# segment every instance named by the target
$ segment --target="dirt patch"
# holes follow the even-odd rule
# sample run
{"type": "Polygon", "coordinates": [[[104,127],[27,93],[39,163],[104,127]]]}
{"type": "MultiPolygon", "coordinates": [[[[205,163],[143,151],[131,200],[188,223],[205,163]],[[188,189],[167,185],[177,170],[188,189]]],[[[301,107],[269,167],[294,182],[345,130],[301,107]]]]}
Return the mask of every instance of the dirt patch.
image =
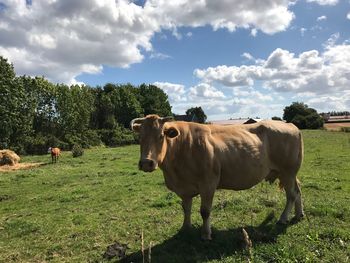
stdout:
{"type": "Polygon", "coordinates": [[[342,123],[325,123],[324,126],[325,129],[333,131],[340,131],[342,127],[350,127],[350,122],[344,122],[342,123]]]}
{"type": "Polygon", "coordinates": [[[6,165],[0,166],[0,172],[7,172],[14,171],[18,170],[29,169],[37,167],[44,165],[46,164],[44,163],[18,163],[14,165],[6,165]]]}

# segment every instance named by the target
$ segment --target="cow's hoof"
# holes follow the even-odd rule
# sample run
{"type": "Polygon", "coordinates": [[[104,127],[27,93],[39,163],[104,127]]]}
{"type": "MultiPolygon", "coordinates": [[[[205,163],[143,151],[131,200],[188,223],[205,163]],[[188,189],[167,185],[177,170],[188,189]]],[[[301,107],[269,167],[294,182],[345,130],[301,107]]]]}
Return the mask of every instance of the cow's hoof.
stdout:
{"type": "Polygon", "coordinates": [[[204,241],[211,241],[212,239],[212,237],[211,236],[207,236],[201,235],[201,240],[204,241]]]}
{"type": "Polygon", "coordinates": [[[304,214],[296,215],[294,216],[291,221],[293,223],[297,223],[304,219],[305,214],[303,213],[304,214]]]}
{"type": "Polygon", "coordinates": [[[201,239],[204,241],[211,241],[212,239],[211,233],[207,234],[209,233],[206,233],[202,232],[201,235],[201,239]]]}

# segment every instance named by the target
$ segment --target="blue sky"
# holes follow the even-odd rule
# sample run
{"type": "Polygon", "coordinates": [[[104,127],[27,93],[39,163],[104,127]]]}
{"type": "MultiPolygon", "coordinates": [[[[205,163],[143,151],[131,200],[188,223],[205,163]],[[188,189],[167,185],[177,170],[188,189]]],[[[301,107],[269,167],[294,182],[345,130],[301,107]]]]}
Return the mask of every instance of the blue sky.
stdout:
{"type": "Polygon", "coordinates": [[[110,0],[44,1],[38,0],[26,1],[0,0],[0,54],[13,62],[17,74],[43,75],[53,82],[66,83],[82,83],[93,86],[110,83],[155,84],[168,94],[174,113],[183,114],[189,107],[202,106],[210,120],[255,116],[266,118],[282,116],[284,107],[295,101],[302,101],[319,111],[350,110],[350,0],[309,0],[289,1],[281,0],[259,1],[218,0],[170,1],[153,0],[145,1],[110,0]]]}

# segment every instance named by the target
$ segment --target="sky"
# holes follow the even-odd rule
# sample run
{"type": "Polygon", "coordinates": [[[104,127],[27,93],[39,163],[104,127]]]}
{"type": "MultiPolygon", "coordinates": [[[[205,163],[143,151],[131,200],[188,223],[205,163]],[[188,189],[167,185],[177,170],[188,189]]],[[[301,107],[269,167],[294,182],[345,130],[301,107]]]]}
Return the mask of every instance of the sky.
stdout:
{"type": "Polygon", "coordinates": [[[201,106],[210,121],[244,117],[270,118],[274,116],[282,117],[284,108],[295,101],[303,102],[321,112],[350,110],[350,0],[265,0],[193,0],[189,1],[145,0],[130,1],[124,0],[0,0],[0,55],[8,59],[14,66],[17,75],[43,76],[54,83],[83,84],[95,87],[110,83],[139,85],[143,83],[156,85],[167,93],[174,114],[183,114],[191,107],[201,106]]]}

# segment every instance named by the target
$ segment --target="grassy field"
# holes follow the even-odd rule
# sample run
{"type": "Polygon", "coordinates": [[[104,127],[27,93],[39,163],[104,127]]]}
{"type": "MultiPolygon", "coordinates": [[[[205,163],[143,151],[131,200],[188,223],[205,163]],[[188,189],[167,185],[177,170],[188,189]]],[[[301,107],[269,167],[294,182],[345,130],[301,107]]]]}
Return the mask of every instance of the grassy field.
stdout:
{"type": "Polygon", "coordinates": [[[139,151],[138,145],[116,148],[98,148],[85,151],[84,157],[72,158],[70,153],[64,153],[58,164],[51,165],[49,156],[30,156],[22,158],[24,162],[47,162],[35,169],[0,173],[0,262],[116,262],[116,258],[109,260],[102,258],[108,245],[119,242],[128,246],[125,262],[148,262],[150,244],[151,246],[151,262],[248,262],[248,258],[251,262],[349,262],[350,258],[350,133],[319,131],[304,131],[305,157],[299,176],[302,187],[306,215],[306,219],[297,224],[282,227],[275,224],[284,206],[285,197],[276,184],[263,183],[249,190],[240,192],[226,191],[217,191],[212,212],[213,242],[204,242],[200,240],[200,231],[199,198],[194,199],[193,216],[194,228],[188,232],[179,232],[182,222],[182,214],[180,199],[166,189],[161,172],[146,174],[137,170],[139,151]],[[252,246],[250,250],[245,249],[242,234],[242,227],[247,231],[252,241],[252,246]]]}

